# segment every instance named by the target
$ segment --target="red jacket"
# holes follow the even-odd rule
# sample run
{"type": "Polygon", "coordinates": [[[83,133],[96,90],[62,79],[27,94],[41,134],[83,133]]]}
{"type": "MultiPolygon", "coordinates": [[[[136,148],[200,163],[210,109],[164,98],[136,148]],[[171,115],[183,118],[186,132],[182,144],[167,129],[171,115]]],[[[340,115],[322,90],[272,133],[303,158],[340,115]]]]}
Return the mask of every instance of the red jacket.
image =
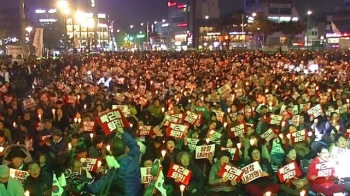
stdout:
{"type": "Polygon", "coordinates": [[[331,162],[323,162],[324,164],[321,170],[321,162],[318,156],[310,163],[308,170],[307,178],[309,179],[311,185],[312,184],[318,184],[326,188],[327,188],[333,185],[332,177],[334,174],[334,166],[331,166],[331,164],[326,164],[331,162]],[[314,180],[311,179],[311,176],[316,176],[318,177],[314,180]],[[323,176],[327,176],[329,177],[322,177],[322,172],[323,174],[323,176]]]}

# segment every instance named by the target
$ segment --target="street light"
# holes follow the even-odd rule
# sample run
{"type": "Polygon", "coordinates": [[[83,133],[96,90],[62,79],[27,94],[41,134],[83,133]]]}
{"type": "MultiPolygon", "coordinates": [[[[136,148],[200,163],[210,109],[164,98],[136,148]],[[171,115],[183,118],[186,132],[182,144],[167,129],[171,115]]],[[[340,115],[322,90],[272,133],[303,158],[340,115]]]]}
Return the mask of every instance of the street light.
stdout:
{"type": "Polygon", "coordinates": [[[61,1],[58,1],[57,5],[60,10],[65,14],[64,22],[65,28],[64,27],[65,31],[64,40],[64,44],[66,52],[68,52],[68,38],[67,21],[67,16],[70,12],[69,6],[67,2],[68,1],[63,0],[59,0],[61,1]]]}
{"type": "Polygon", "coordinates": [[[33,28],[29,26],[24,29],[28,32],[28,41],[29,45],[28,43],[29,51],[29,55],[31,54],[31,50],[30,47],[31,49],[30,45],[31,47],[30,40],[31,42],[30,36],[31,38],[30,34],[33,29],[33,28]]]}
{"type": "Polygon", "coordinates": [[[257,15],[254,11],[252,14],[253,18],[254,17],[257,15]]]}
{"type": "Polygon", "coordinates": [[[132,25],[130,25],[131,30],[134,26],[132,25]]]}
{"type": "Polygon", "coordinates": [[[145,24],[143,23],[139,24],[142,26],[145,24]]]}
{"type": "Polygon", "coordinates": [[[117,33],[121,32],[120,31],[120,29],[117,29],[117,33]]]}
{"type": "Polygon", "coordinates": [[[154,21],[154,24],[157,24],[157,21],[154,21]]]}
{"type": "Polygon", "coordinates": [[[207,16],[206,14],[205,19],[208,20],[209,18],[208,14],[207,16]]]}
{"type": "Polygon", "coordinates": [[[164,19],[161,21],[164,23],[167,21],[164,19]]]}
{"type": "Polygon", "coordinates": [[[309,25],[310,21],[310,16],[312,13],[311,9],[310,11],[309,9],[307,12],[307,22],[306,37],[306,46],[309,46],[309,37],[308,33],[309,27],[310,23],[309,25]]]}

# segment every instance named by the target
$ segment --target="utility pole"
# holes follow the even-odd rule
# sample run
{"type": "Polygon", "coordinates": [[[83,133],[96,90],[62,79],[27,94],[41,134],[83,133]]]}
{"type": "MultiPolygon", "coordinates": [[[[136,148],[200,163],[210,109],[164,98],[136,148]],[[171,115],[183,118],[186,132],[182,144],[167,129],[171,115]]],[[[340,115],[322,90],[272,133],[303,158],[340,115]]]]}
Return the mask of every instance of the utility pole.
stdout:
{"type": "Polygon", "coordinates": [[[25,30],[26,26],[25,15],[25,7],[24,0],[20,0],[19,3],[20,22],[20,44],[23,48],[25,52],[25,59],[28,55],[28,49],[26,43],[26,34],[25,30]]]}

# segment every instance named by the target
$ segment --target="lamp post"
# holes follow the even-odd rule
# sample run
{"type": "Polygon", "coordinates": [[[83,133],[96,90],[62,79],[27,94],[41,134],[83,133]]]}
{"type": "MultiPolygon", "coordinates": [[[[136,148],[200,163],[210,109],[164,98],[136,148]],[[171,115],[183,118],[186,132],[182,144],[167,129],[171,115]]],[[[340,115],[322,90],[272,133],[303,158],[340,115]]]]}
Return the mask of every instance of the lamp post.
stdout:
{"type": "MultiPolygon", "coordinates": [[[[64,47],[67,54],[69,49],[68,44],[68,38],[67,21],[67,16],[70,12],[70,9],[69,9],[67,1],[63,0],[60,0],[57,5],[58,5],[58,8],[63,12],[65,16],[64,21],[64,47]]],[[[74,32],[74,28],[73,26],[73,30],[74,32]]]]}
{"type": "Polygon", "coordinates": [[[309,9],[307,12],[307,22],[306,37],[306,46],[307,48],[309,46],[308,41],[309,43],[308,29],[309,31],[310,16],[312,13],[311,9],[310,11],[309,9]]]}
{"type": "Polygon", "coordinates": [[[30,40],[31,42],[30,36],[31,38],[31,34],[30,34],[33,29],[33,28],[29,26],[24,29],[28,32],[28,50],[29,48],[28,54],[31,55],[31,48],[30,50],[31,46],[30,48],[31,45],[30,40]]]}

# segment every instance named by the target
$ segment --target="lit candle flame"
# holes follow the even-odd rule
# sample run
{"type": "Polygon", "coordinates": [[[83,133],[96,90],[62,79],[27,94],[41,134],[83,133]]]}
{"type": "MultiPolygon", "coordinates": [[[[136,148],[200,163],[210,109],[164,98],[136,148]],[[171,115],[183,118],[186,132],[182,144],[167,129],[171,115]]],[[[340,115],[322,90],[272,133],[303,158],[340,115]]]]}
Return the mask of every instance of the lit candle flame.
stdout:
{"type": "Polygon", "coordinates": [[[93,139],[94,135],[93,133],[90,133],[90,138],[93,139]]]}
{"type": "Polygon", "coordinates": [[[241,145],[243,145],[241,143],[237,143],[237,148],[240,149],[241,149],[241,145]]]}
{"type": "Polygon", "coordinates": [[[163,150],[161,152],[163,159],[165,156],[166,152],[167,151],[163,150]]]}
{"type": "Polygon", "coordinates": [[[106,148],[109,153],[110,151],[110,145],[107,145],[106,148]]]}

